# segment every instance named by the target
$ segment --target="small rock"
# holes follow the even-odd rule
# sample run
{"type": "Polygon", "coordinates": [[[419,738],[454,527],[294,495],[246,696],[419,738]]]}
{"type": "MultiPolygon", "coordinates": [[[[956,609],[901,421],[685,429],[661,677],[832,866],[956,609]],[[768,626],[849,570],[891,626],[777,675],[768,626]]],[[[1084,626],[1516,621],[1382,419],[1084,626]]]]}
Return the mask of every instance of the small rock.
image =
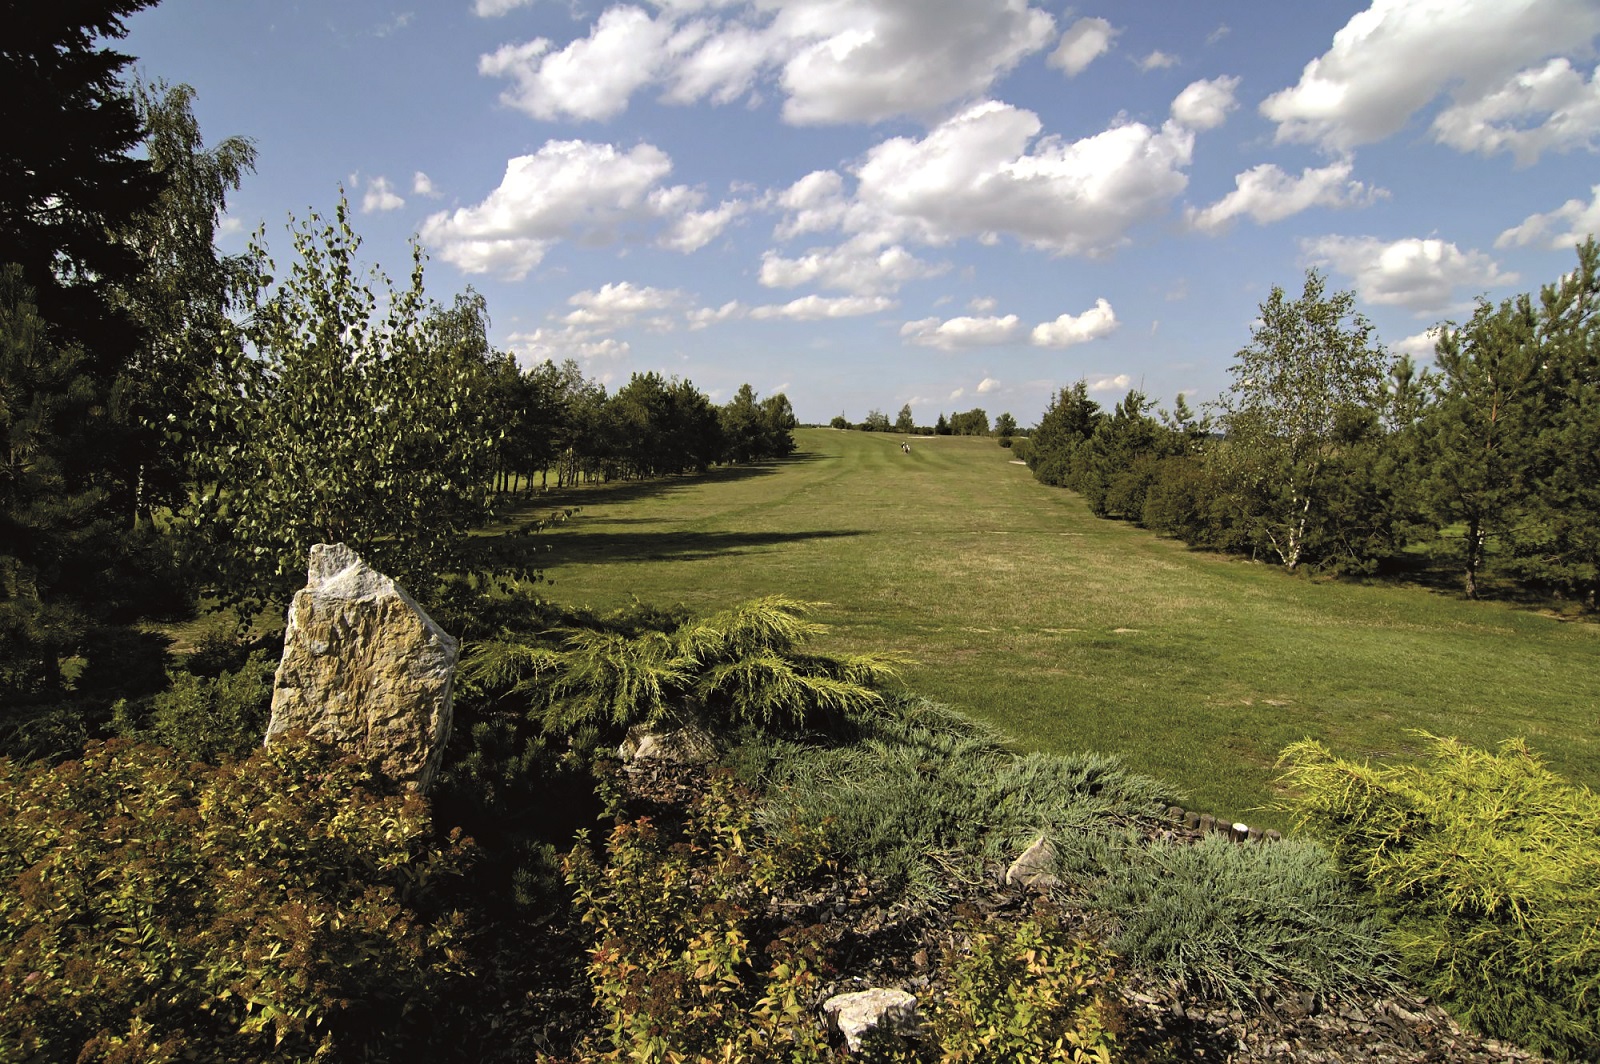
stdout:
{"type": "Polygon", "coordinates": [[[853,1052],[860,1050],[863,1037],[871,1030],[880,1030],[895,1034],[911,1033],[917,1027],[916,998],[907,992],[895,989],[875,988],[868,990],[834,996],[824,1002],[823,1010],[831,1027],[843,1037],[849,1050],[853,1052]]]}
{"type": "Polygon", "coordinates": [[[651,725],[637,725],[631,728],[618,750],[624,762],[650,761],[687,765],[705,764],[715,760],[717,755],[715,741],[709,733],[696,725],[691,724],[677,729],[666,729],[651,725]]]}
{"type": "Polygon", "coordinates": [[[1040,835],[1010,866],[1005,875],[1005,883],[1009,885],[1018,884],[1036,889],[1045,890],[1058,885],[1059,881],[1053,873],[1057,860],[1057,855],[1053,846],[1044,835],[1040,835]]]}

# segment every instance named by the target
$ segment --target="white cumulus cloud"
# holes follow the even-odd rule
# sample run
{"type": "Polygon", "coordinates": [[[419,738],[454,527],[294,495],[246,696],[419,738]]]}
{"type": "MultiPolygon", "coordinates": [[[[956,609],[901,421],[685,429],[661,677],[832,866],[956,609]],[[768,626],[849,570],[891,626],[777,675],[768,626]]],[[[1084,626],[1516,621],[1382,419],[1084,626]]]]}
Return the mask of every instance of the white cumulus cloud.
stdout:
{"type": "Polygon", "coordinates": [[[718,237],[732,221],[748,209],[748,204],[739,200],[728,200],[711,209],[700,211],[688,211],[678,218],[658,242],[663,246],[687,254],[699,249],[718,237]]]}
{"type": "Polygon", "coordinates": [[[607,7],[586,36],[560,47],[546,38],[506,46],[480,58],[480,73],[514,80],[503,99],[538,118],[606,119],[620,113],[639,90],[657,84],[668,103],[687,104],[706,99],[721,105],[756,95],[769,84],[783,96],[783,119],[794,124],[875,122],[899,116],[931,114],[956,101],[981,94],[1026,57],[1046,47],[1056,34],[1053,16],[1023,0],[730,0],[709,3],[658,1],[656,15],[630,4],[607,7]]]}
{"type": "Polygon", "coordinates": [[[749,317],[760,320],[783,319],[802,321],[812,321],[869,315],[889,309],[895,305],[894,301],[886,297],[864,297],[860,296],[828,297],[810,295],[782,304],[761,305],[750,309],[749,317]]]}
{"type": "Polygon", "coordinates": [[[736,300],[725,303],[718,307],[701,307],[690,310],[685,315],[690,331],[698,331],[718,323],[743,316],[746,312],[746,308],[736,300]]]}
{"type": "Polygon", "coordinates": [[[1129,388],[1132,383],[1132,378],[1127,374],[1117,374],[1119,375],[1098,378],[1088,383],[1087,388],[1090,392],[1120,391],[1129,388]]]}
{"type": "Polygon", "coordinates": [[[641,315],[656,313],[680,306],[685,297],[679,290],[634,285],[630,282],[606,283],[596,290],[581,291],[569,297],[568,304],[576,308],[562,318],[564,324],[610,331],[631,324],[641,315]]]}
{"type": "Polygon", "coordinates": [[[1180,63],[1177,57],[1160,50],[1154,50],[1139,60],[1137,64],[1142,71],[1148,72],[1152,70],[1172,68],[1180,63]]]}
{"type": "Polygon", "coordinates": [[[1241,79],[1233,76],[1222,76],[1212,79],[1195,81],[1186,87],[1174,100],[1171,106],[1172,117],[1181,124],[1195,130],[1208,130],[1223,125],[1228,114],[1237,107],[1235,92],[1241,79]]]}
{"type": "Polygon", "coordinates": [[[1192,158],[1193,132],[1172,122],[1156,130],[1141,123],[1125,123],[1073,142],[1039,134],[1043,126],[1035,113],[989,100],[966,108],[918,138],[896,137],[872,147],[856,171],[857,188],[844,213],[844,227],[937,245],[965,236],[993,242],[1001,233],[1054,253],[1094,255],[1125,243],[1127,229],[1162,212],[1188,183],[1184,170],[1192,158]]]}
{"type": "Polygon", "coordinates": [[[1057,47],[1048,58],[1049,64],[1060,69],[1069,77],[1075,77],[1097,58],[1108,51],[1119,31],[1103,18],[1081,18],[1064,32],[1057,47]]]}
{"type": "Polygon", "coordinates": [[[901,328],[900,335],[910,343],[950,350],[1003,345],[1017,340],[1024,334],[1024,328],[1017,316],[1013,314],[1002,317],[990,316],[981,317],[961,316],[942,321],[935,316],[905,323],[901,328]]]}
{"type": "Polygon", "coordinates": [[[630,343],[607,336],[599,336],[590,330],[568,326],[560,328],[537,328],[531,331],[512,333],[507,339],[507,347],[524,366],[548,360],[558,362],[569,358],[587,360],[620,358],[630,351],[630,343]]]}
{"type": "Polygon", "coordinates": [[[1261,164],[1235,176],[1235,191],[1203,209],[1190,209],[1186,217],[1192,227],[1208,233],[1221,232],[1235,218],[1246,215],[1262,226],[1278,221],[1313,207],[1362,207],[1388,193],[1352,179],[1353,163],[1347,158],[1320,168],[1305,168],[1298,177],[1293,177],[1273,164],[1261,164]]]}
{"type": "Polygon", "coordinates": [[[490,18],[502,16],[517,8],[531,5],[534,0],[475,0],[473,8],[474,14],[481,18],[490,18]]]}
{"type": "Polygon", "coordinates": [[[1113,308],[1105,298],[1098,298],[1095,306],[1078,315],[1062,314],[1053,321],[1039,324],[1031,332],[1031,341],[1035,346],[1063,348],[1090,341],[1108,335],[1119,326],[1113,308]]]}
{"type": "Polygon", "coordinates": [[[404,206],[405,200],[395,192],[387,178],[380,176],[369,180],[362,201],[362,209],[364,213],[384,212],[398,209],[404,206]]]}
{"type": "Polygon", "coordinates": [[[1391,345],[1394,351],[1412,356],[1413,360],[1431,358],[1434,354],[1439,332],[1436,326],[1407,337],[1391,345]]]}
{"type": "Polygon", "coordinates": [[[1552,250],[1566,249],[1581,243],[1591,235],[1600,234],[1600,184],[1591,187],[1591,198],[1587,203],[1578,198],[1571,199],[1553,211],[1531,215],[1518,225],[1502,232],[1496,240],[1496,247],[1523,246],[1548,240],[1545,246],[1552,250]]]}
{"type": "Polygon", "coordinates": [[[1461,151],[1488,155],[1510,152],[1519,167],[1531,165],[1546,151],[1565,152],[1579,147],[1593,150],[1600,131],[1600,71],[1591,74],[1587,82],[1566,58],[1556,58],[1541,67],[1519,72],[1497,89],[1477,99],[1453,106],[1438,115],[1432,126],[1437,140],[1461,151]]]}
{"type": "Polygon", "coordinates": [[[1370,304],[1401,306],[1420,314],[1443,312],[1453,304],[1457,289],[1478,290],[1515,283],[1517,274],[1502,271],[1487,254],[1474,250],[1463,251],[1454,244],[1435,238],[1408,238],[1387,242],[1371,237],[1326,236],[1301,243],[1307,258],[1314,264],[1326,265],[1353,279],[1359,296],[1370,304]]]}
{"type": "Polygon", "coordinates": [[[431,215],[421,227],[421,239],[440,257],[469,273],[494,273],[514,280],[523,278],[560,239],[581,239],[589,243],[608,243],[623,227],[650,222],[677,222],[698,203],[699,195],[684,186],[663,186],[660,182],[673,168],[669,156],[654,145],[640,144],[624,152],[611,144],[574,141],[548,141],[538,152],[510,159],[500,185],[477,205],[431,215]]]}
{"type": "Polygon", "coordinates": [[[426,173],[419,170],[414,173],[412,185],[413,194],[437,199],[441,194],[431,179],[426,173]]]}
{"type": "MultiPolygon", "coordinates": [[[[1556,56],[1589,51],[1600,26],[1600,6],[1586,0],[1373,0],[1367,9],[1356,14],[1335,34],[1329,51],[1307,63],[1297,84],[1272,95],[1261,104],[1261,113],[1277,124],[1277,140],[1313,142],[1341,151],[1383,139],[1399,131],[1414,114],[1446,91],[1464,112],[1452,121],[1466,128],[1473,108],[1506,87],[1508,80],[1531,64],[1556,56]]],[[[1460,128],[1451,136],[1466,137],[1460,128]]]]}
{"type": "Polygon", "coordinates": [[[759,277],[760,283],[767,287],[786,288],[810,284],[863,295],[896,291],[905,281],[941,273],[945,267],[924,262],[898,244],[883,248],[871,235],[852,239],[832,248],[813,249],[798,257],[786,258],[771,250],[764,253],[759,277]]]}
{"type": "Polygon", "coordinates": [[[479,73],[485,76],[509,78],[514,84],[501,95],[501,101],[543,121],[564,117],[603,121],[624,111],[633,92],[653,80],[673,30],[638,7],[623,6],[606,9],[587,37],[554,52],[552,41],[541,37],[522,44],[509,44],[479,59],[479,73]]]}
{"type": "Polygon", "coordinates": [[[999,388],[1001,382],[993,378],[985,377],[979,384],[976,390],[978,394],[987,394],[999,388]]]}

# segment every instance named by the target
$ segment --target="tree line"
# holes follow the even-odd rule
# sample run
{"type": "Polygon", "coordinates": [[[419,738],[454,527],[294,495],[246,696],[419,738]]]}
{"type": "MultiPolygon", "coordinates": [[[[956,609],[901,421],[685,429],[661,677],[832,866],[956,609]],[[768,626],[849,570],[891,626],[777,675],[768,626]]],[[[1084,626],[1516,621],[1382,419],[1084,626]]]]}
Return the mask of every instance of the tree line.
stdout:
{"type": "Polygon", "coordinates": [[[10,132],[0,147],[0,688],[7,733],[22,719],[48,732],[29,706],[81,721],[81,709],[164,684],[159,640],[134,628],[139,617],[184,615],[202,595],[252,611],[283,600],[300,579],[310,544],[343,540],[418,591],[460,563],[465,536],[491,519],[498,499],[531,486],[670,475],[791,454],[795,416],[785,395],[759,398],[748,384],[720,407],[686,380],[637,373],[612,395],[570,361],[524,367],[490,344],[488,306],[471,288],[442,305],[427,296],[419,247],[402,283],[363,265],[343,194],[332,216],[290,220],[292,252],[280,270],[260,229],[241,255],[221,255],[214,242],[229,196],[255,167],[255,144],[242,136],[204,144],[187,87],[127,78],[130,57],[102,45],[151,0],[101,0],[64,9],[29,4],[15,10],[0,61],[0,114],[10,132]]]}
{"type": "Polygon", "coordinates": [[[855,429],[871,432],[895,432],[911,435],[997,436],[1007,441],[1016,433],[1017,423],[1011,414],[1003,413],[996,419],[992,430],[988,413],[981,408],[955,413],[948,417],[941,411],[934,426],[920,426],[915,423],[912,407],[908,402],[901,409],[893,422],[879,409],[871,409],[861,423],[851,423],[841,413],[831,420],[830,427],[838,429],[855,429]]]}
{"type": "Polygon", "coordinates": [[[1445,560],[1456,569],[1468,596],[1481,594],[1485,572],[1595,607],[1600,585],[1600,250],[1592,236],[1577,251],[1576,267],[1537,293],[1478,305],[1469,321],[1438,326],[1434,366],[1419,370],[1408,356],[1390,357],[1348,292],[1328,293],[1322,275],[1310,270],[1297,300],[1274,286],[1246,345],[1235,355],[1230,389],[1205,411],[1195,412],[1180,395],[1169,413],[1136,389],[1105,412],[1081,382],[1059,391],[1021,450],[1038,480],[1078,491],[1097,515],[1127,520],[1205,548],[1248,555],[1284,566],[1369,574],[1395,565],[1409,553],[1445,560]]]}

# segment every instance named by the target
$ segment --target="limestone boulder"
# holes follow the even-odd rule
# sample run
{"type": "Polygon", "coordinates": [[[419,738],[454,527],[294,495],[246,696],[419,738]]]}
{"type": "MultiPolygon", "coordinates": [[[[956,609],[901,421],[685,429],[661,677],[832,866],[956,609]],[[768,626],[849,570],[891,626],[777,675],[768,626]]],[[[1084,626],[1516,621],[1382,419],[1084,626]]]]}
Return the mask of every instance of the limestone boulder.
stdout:
{"type": "Polygon", "coordinates": [[[342,544],[318,544],[311,548],[307,585],[296,593],[289,609],[284,652],[276,675],[266,743],[289,730],[303,730],[365,756],[377,757],[386,774],[420,791],[427,791],[439,769],[451,728],[452,685],[460,647],[456,639],[441,629],[395,581],[369,567],[353,550],[342,544]]]}

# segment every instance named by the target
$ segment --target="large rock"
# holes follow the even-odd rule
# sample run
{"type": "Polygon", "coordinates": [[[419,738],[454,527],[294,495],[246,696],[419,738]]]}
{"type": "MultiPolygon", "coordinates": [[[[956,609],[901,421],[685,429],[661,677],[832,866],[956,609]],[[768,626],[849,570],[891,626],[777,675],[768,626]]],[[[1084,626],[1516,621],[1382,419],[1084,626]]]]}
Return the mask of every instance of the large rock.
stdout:
{"type": "Polygon", "coordinates": [[[438,772],[451,727],[451,696],[458,646],[392,579],[372,569],[346,545],[317,544],[311,548],[307,586],[297,592],[289,609],[284,653],[276,674],[267,743],[288,730],[304,730],[366,756],[377,756],[386,774],[425,792],[438,772]]]}

